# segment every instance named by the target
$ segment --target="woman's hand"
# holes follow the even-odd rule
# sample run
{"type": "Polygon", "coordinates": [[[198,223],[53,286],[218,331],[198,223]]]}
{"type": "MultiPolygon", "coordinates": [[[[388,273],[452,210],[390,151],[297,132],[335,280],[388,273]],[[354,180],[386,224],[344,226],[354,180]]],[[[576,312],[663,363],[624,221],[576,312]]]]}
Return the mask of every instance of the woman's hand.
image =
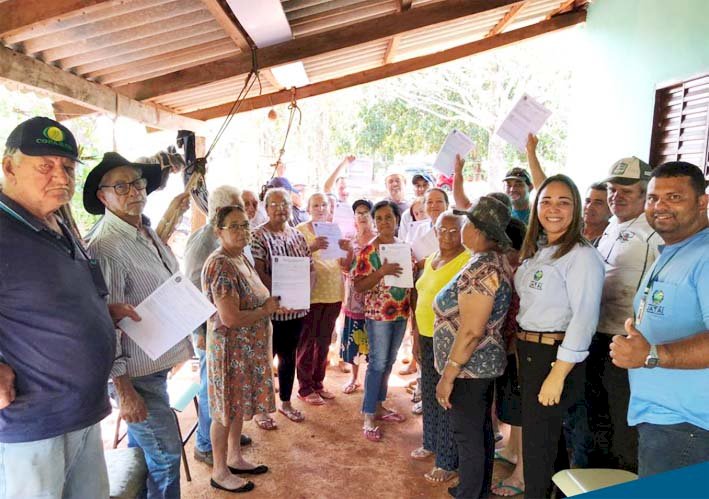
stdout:
{"type": "Polygon", "coordinates": [[[338,242],[340,249],[348,253],[353,250],[352,244],[350,240],[346,239],[340,239],[338,242]]]}
{"type": "Polygon", "coordinates": [[[436,399],[438,403],[442,407],[447,410],[453,407],[449,399],[453,388],[453,381],[447,381],[443,375],[439,381],[436,387],[436,399]]]}
{"type": "Polygon", "coordinates": [[[269,315],[275,313],[279,309],[280,297],[269,297],[262,306],[263,310],[269,315]]]}
{"type": "Polygon", "coordinates": [[[565,377],[558,375],[553,371],[548,374],[543,384],[538,395],[538,400],[541,405],[548,406],[557,405],[560,401],[564,386],[565,377]]]}
{"type": "Polygon", "coordinates": [[[327,238],[324,236],[318,236],[311,245],[310,248],[311,252],[314,252],[319,250],[323,250],[327,248],[329,244],[327,238]]]}
{"type": "Polygon", "coordinates": [[[390,263],[385,259],[382,265],[379,270],[382,275],[384,276],[388,275],[392,275],[398,277],[402,274],[403,270],[401,266],[397,263],[390,263]]]}

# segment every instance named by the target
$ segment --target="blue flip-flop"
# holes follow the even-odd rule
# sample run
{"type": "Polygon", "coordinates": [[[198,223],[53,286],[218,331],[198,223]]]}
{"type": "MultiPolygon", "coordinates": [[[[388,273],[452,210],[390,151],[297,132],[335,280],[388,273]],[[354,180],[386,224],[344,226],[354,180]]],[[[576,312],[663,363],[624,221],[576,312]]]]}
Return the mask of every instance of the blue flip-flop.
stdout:
{"type": "Polygon", "coordinates": [[[503,462],[512,466],[516,466],[516,463],[513,462],[509,460],[503,456],[497,451],[495,451],[494,454],[494,459],[503,462]]]}

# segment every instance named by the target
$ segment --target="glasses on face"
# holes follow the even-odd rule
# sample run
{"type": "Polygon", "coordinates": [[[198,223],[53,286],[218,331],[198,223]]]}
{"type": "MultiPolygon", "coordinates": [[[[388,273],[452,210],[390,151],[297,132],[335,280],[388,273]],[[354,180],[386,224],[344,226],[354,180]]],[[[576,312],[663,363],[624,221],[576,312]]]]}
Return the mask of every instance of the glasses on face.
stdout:
{"type": "Polygon", "coordinates": [[[437,230],[440,235],[442,235],[450,237],[454,235],[460,234],[460,230],[456,228],[447,228],[449,229],[443,228],[438,228],[437,230]]]}
{"type": "Polygon", "coordinates": [[[240,224],[238,223],[234,223],[227,226],[223,226],[219,228],[223,230],[236,231],[248,231],[250,230],[250,226],[249,222],[245,222],[240,224]]]}
{"type": "Polygon", "coordinates": [[[269,208],[274,210],[281,209],[287,209],[289,205],[287,202],[279,202],[281,203],[274,202],[270,202],[268,205],[269,208]]]}
{"type": "Polygon", "coordinates": [[[117,195],[121,196],[126,195],[130,192],[131,187],[134,187],[137,191],[141,191],[147,187],[148,180],[142,177],[129,183],[119,183],[112,185],[107,185],[99,186],[100,189],[107,188],[113,188],[117,195]]]}

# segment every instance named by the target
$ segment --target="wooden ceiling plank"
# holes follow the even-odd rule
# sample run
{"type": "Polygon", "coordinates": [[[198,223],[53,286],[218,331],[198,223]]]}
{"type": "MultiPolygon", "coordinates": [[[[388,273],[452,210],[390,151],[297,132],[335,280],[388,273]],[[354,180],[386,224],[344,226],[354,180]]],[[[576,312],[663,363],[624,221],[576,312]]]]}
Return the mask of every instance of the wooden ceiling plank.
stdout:
{"type": "Polygon", "coordinates": [[[282,0],[282,8],[286,14],[293,11],[308,8],[322,4],[328,3],[332,0],[282,0]]]}
{"type": "MultiPolygon", "coordinates": [[[[266,68],[298,61],[344,48],[358,45],[427,27],[431,25],[446,22],[515,3],[509,0],[447,0],[385,17],[373,19],[321,34],[296,39],[261,49],[257,52],[260,68],[266,68]]],[[[244,54],[159,77],[121,87],[119,91],[132,98],[142,100],[179,90],[193,88],[217,80],[224,79],[248,72],[251,68],[251,54],[244,54]]]]}
{"type": "Polygon", "coordinates": [[[362,0],[355,2],[351,0],[332,0],[319,5],[297,10],[292,12],[287,15],[288,22],[292,25],[302,22],[305,22],[317,19],[335,16],[344,12],[366,8],[378,4],[386,4],[391,5],[391,0],[362,0]]]}
{"type": "Polygon", "coordinates": [[[95,113],[95,110],[67,101],[59,100],[52,103],[55,119],[61,122],[76,118],[80,116],[83,116],[95,113]]]}
{"type": "Polygon", "coordinates": [[[511,7],[507,12],[494,27],[490,30],[486,36],[488,37],[496,35],[501,32],[513,21],[515,17],[519,12],[528,2],[526,1],[521,1],[511,7]]]}
{"type": "Polygon", "coordinates": [[[27,87],[52,94],[59,98],[94,110],[127,117],[147,125],[167,130],[186,129],[198,132],[205,130],[205,124],[201,121],[178,115],[163,107],[150,103],[139,102],[124,96],[107,87],[94,83],[6,47],[0,46],[0,79],[6,79],[27,87]]]}
{"type": "MultiPolygon", "coordinates": [[[[549,20],[545,20],[535,24],[503,33],[444,51],[375,68],[326,81],[316,83],[296,89],[296,99],[301,99],[411,72],[451,61],[507,45],[517,43],[523,40],[570,27],[586,21],[586,12],[582,10],[556,16],[549,20]]],[[[285,103],[290,101],[290,91],[282,91],[248,99],[242,102],[239,113],[285,103]]],[[[233,103],[228,103],[223,105],[184,114],[195,119],[206,120],[224,116],[228,113],[233,103]]]]}
{"type": "Polygon", "coordinates": [[[285,88],[274,76],[270,69],[267,69],[259,71],[259,75],[265,79],[275,88],[279,90],[285,88]]]}
{"type": "Polygon", "coordinates": [[[384,58],[384,64],[388,64],[392,62],[394,57],[396,56],[396,52],[400,41],[400,36],[395,36],[390,39],[388,44],[386,50],[384,58]]]}
{"type": "Polygon", "coordinates": [[[334,16],[317,16],[313,18],[299,20],[290,24],[294,37],[310,36],[316,33],[329,32],[335,29],[339,29],[366,21],[373,18],[379,18],[398,13],[390,3],[377,3],[364,9],[350,10],[341,13],[334,16]]]}
{"type": "Polygon", "coordinates": [[[215,19],[241,51],[249,52],[253,43],[240,25],[227,5],[226,7],[218,0],[200,0],[214,17],[215,19]],[[229,9],[228,13],[225,9],[229,9]]]}
{"type": "Polygon", "coordinates": [[[574,8],[576,0],[564,0],[557,9],[553,10],[550,14],[547,15],[546,20],[550,19],[554,16],[564,12],[568,9],[574,8]]]}
{"type": "Polygon", "coordinates": [[[0,38],[21,30],[25,30],[33,25],[52,21],[95,7],[99,7],[110,0],[54,0],[50,1],[42,0],[7,0],[0,5],[0,38]]]}

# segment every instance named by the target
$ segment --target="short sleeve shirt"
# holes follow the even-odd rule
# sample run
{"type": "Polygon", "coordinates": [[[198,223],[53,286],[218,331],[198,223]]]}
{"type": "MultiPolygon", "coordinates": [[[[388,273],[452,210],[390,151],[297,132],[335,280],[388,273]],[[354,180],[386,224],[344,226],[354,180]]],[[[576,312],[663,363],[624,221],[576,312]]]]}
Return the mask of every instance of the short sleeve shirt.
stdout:
{"type": "MultiPolygon", "coordinates": [[[[365,293],[365,317],[371,320],[386,321],[407,320],[410,314],[411,298],[411,289],[386,286],[382,278],[374,287],[365,293]]],[[[358,254],[353,272],[353,277],[366,276],[379,269],[382,265],[379,254],[373,244],[368,244],[358,254]]],[[[412,253],[412,267],[416,264],[412,253]]]]}
{"type": "Polygon", "coordinates": [[[433,343],[435,367],[439,373],[443,372],[453,344],[461,326],[461,318],[459,306],[459,295],[476,294],[494,298],[493,308],[486,324],[483,336],[470,358],[464,365],[458,376],[460,378],[494,378],[502,375],[506,366],[506,349],[502,331],[512,296],[511,272],[503,254],[495,252],[475,253],[467,265],[437,294],[433,304],[435,315],[433,343]]]}
{"type": "MultiPolygon", "coordinates": [[[[320,251],[318,250],[312,254],[312,259],[316,277],[314,286],[311,292],[311,303],[333,303],[342,302],[344,295],[344,284],[339,260],[335,259],[325,260],[320,257],[320,251]]],[[[309,246],[315,241],[316,236],[308,227],[307,223],[303,223],[296,228],[304,235],[306,242],[309,246]]]]}

